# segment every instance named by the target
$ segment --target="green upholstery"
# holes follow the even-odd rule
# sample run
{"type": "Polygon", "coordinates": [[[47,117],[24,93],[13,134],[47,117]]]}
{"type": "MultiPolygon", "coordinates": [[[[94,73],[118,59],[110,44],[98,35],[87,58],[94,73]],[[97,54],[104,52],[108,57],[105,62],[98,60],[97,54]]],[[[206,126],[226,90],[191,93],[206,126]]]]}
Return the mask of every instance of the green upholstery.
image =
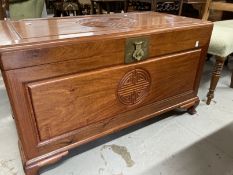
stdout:
{"type": "Polygon", "coordinates": [[[209,47],[208,52],[209,53],[213,55],[216,55],[225,58],[232,53],[233,53],[233,20],[224,20],[226,21],[222,21],[214,22],[214,26],[213,30],[209,47]]]}
{"type": "Polygon", "coordinates": [[[10,17],[12,20],[16,20],[28,18],[37,18],[41,17],[44,5],[44,0],[11,0],[10,3],[9,7],[10,17]]]}

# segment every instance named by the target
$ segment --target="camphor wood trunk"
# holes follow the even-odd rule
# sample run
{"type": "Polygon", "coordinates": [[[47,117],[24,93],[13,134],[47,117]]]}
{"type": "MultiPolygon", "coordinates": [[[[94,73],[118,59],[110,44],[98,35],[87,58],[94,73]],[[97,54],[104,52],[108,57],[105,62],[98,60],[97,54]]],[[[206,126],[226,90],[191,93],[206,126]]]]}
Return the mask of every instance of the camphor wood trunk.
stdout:
{"type": "Polygon", "coordinates": [[[0,23],[1,32],[0,37],[0,64],[10,101],[19,136],[19,145],[26,175],[35,175],[41,167],[58,161],[73,148],[114,132],[176,108],[186,108],[190,113],[194,113],[199,100],[197,94],[202,69],[212,29],[212,23],[194,19],[150,12],[145,13],[135,13],[108,15],[29,20],[13,21],[4,21],[0,23]]]}

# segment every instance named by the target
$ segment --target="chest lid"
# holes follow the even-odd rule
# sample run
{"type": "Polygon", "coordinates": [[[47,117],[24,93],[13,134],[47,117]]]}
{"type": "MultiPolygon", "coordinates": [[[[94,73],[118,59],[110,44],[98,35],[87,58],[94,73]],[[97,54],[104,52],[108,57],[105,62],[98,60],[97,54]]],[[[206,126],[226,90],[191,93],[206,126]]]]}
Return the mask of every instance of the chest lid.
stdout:
{"type": "Polygon", "coordinates": [[[14,21],[4,21],[0,22],[0,49],[6,48],[13,46],[39,44],[52,43],[56,44],[62,42],[74,39],[77,40],[90,40],[109,37],[118,37],[128,35],[130,36],[140,34],[152,33],[160,32],[166,30],[176,30],[188,27],[189,28],[196,26],[206,25],[211,23],[195,19],[153,12],[145,12],[143,13],[131,13],[107,15],[84,16],[78,17],[74,17],[39,19],[34,19],[14,21]]]}

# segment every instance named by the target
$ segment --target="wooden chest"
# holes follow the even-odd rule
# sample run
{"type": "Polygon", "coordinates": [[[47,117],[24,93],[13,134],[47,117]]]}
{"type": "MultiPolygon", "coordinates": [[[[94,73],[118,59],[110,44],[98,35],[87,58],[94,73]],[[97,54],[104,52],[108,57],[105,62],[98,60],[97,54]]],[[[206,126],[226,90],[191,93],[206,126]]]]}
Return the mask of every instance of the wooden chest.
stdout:
{"type": "Polygon", "coordinates": [[[176,108],[186,109],[192,114],[199,101],[197,94],[202,69],[212,29],[212,23],[199,20],[152,12],[135,13],[95,16],[60,18],[14,21],[1,21],[0,26],[0,63],[3,76],[8,92],[19,137],[19,145],[26,175],[36,175],[40,167],[56,162],[68,153],[70,149],[116,131],[176,108]]]}

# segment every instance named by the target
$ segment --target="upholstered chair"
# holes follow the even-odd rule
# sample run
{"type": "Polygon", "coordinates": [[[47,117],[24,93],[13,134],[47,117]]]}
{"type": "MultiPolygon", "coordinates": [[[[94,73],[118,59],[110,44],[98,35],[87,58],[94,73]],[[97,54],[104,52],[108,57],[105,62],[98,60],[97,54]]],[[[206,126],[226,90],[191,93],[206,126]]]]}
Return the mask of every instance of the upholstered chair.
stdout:
{"type": "Polygon", "coordinates": [[[10,18],[14,20],[16,20],[28,18],[37,18],[41,17],[44,6],[44,0],[9,0],[9,8],[10,18]]]}
{"type": "MultiPolygon", "coordinates": [[[[208,51],[208,53],[214,55],[216,59],[216,62],[213,71],[210,86],[209,91],[207,95],[207,105],[209,105],[211,101],[214,97],[214,92],[215,90],[223,68],[224,63],[226,59],[229,55],[233,53],[233,19],[231,20],[220,21],[214,22],[214,26],[212,34],[208,51]]],[[[207,0],[205,11],[203,17],[204,21],[208,19],[210,10],[233,11],[233,4],[222,2],[212,2],[211,0],[207,0]]],[[[231,83],[230,87],[233,88],[233,74],[232,72],[231,83]]]]}

